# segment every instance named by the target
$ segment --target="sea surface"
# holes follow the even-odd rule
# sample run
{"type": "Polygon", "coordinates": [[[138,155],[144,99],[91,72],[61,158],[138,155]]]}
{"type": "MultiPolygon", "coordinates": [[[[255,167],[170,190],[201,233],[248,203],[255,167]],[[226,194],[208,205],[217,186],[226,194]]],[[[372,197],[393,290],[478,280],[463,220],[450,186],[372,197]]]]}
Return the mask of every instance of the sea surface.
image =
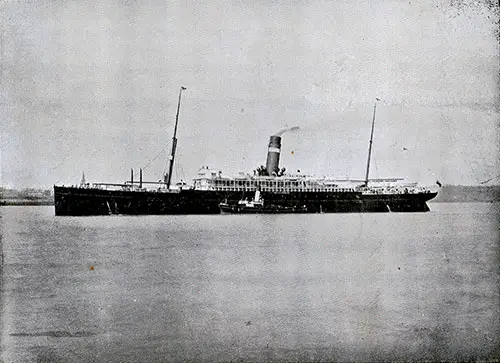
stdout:
{"type": "Polygon", "coordinates": [[[0,207],[4,259],[1,280],[1,359],[5,362],[75,362],[282,361],[475,360],[500,359],[500,257],[499,248],[500,203],[430,203],[431,213],[167,216],[55,217],[53,207],[0,207]]]}

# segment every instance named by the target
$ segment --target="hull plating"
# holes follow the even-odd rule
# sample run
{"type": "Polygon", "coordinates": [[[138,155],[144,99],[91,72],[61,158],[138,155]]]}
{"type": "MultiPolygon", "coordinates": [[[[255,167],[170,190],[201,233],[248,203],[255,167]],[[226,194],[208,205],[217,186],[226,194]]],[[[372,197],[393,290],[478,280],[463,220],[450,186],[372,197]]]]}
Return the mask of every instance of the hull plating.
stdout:
{"type": "MultiPolygon", "coordinates": [[[[253,197],[254,192],[232,192],[189,190],[184,190],[174,193],[158,192],[102,190],[103,189],[63,187],[54,186],[55,214],[59,216],[107,215],[114,214],[140,215],[183,214],[220,214],[219,206],[220,202],[236,203],[240,200],[253,197]]],[[[294,209],[299,206],[306,206],[308,213],[410,212],[425,212],[430,210],[426,202],[435,197],[437,193],[363,195],[359,192],[318,192],[270,193],[262,192],[263,199],[268,203],[294,209]]]]}

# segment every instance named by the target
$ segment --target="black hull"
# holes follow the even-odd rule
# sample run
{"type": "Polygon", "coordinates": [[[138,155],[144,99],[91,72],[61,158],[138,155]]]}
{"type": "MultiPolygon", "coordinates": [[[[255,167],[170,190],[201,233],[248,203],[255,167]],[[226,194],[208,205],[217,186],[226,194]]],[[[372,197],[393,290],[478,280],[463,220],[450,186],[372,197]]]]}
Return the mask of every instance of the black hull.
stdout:
{"type": "MultiPolygon", "coordinates": [[[[254,195],[254,191],[227,192],[219,191],[183,190],[176,192],[132,191],[126,191],[54,186],[54,193],[55,215],[62,216],[109,215],[115,214],[136,215],[191,214],[221,214],[219,203],[224,202],[235,204],[242,199],[251,199],[254,195]]],[[[349,213],[372,212],[428,212],[429,208],[426,202],[435,197],[438,193],[432,192],[413,194],[385,194],[363,195],[359,192],[302,192],[278,193],[262,192],[261,196],[268,204],[279,205],[289,209],[298,206],[305,206],[308,213],[349,213]]]]}

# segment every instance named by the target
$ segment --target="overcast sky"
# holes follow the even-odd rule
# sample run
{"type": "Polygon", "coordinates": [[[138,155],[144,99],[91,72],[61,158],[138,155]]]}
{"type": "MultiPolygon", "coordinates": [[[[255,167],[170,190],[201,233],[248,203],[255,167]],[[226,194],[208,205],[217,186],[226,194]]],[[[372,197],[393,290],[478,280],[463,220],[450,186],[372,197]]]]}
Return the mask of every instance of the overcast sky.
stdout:
{"type": "Polygon", "coordinates": [[[499,164],[499,75],[498,10],[482,3],[444,0],[401,1],[393,0],[367,1],[204,1],[90,1],[5,1],[1,3],[2,60],[1,79],[1,182],[5,187],[44,186],[78,183],[84,170],[88,182],[124,182],[131,170],[146,166],[145,179],[159,180],[165,170],[168,147],[172,136],[179,86],[184,86],[178,135],[176,178],[192,179],[200,165],[208,165],[232,176],[239,171],[250,172],[265,161],[269,136],[285,127],[300,126],[302,131],[284,134],[281,166],[309,174],[357,178],[364,176],[374,98],[382,99],[378,102],[371,178],[398,176],[425,183],[477,184],[498,174],[499,164]]]}

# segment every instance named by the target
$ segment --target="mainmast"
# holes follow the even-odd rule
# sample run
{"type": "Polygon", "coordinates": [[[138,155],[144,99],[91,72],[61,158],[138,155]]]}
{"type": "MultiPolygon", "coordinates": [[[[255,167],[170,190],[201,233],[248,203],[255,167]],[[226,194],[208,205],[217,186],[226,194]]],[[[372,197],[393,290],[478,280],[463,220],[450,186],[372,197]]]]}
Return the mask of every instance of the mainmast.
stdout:
{"type": "Polygon", "coordinates": [[[181,86],[180,88],[177,109],[176,118],[173,137],[172,140],[172,146],[171,153],[169,157],[169,170],[166,179],[167,189],[170,189],[171,180],[172,176],[174,161],[176,149],[177,139],[176,137],[178,124],[178,120],[180,108],[181,97],[182,91],[187,89],[185,87],[181,86]]]}
{"type": "Polygon", "coordinates": [[[369,148],[367,164],[365,180],[365,186],[368,186],[369,174],[370,163],[372,147],[373,140],[374,126],[376,109],[377,101],[381,100],[377,97],[376,100],[374,104],[373,116],[371,130],[371,134],[369,144],[369,148]]]}

